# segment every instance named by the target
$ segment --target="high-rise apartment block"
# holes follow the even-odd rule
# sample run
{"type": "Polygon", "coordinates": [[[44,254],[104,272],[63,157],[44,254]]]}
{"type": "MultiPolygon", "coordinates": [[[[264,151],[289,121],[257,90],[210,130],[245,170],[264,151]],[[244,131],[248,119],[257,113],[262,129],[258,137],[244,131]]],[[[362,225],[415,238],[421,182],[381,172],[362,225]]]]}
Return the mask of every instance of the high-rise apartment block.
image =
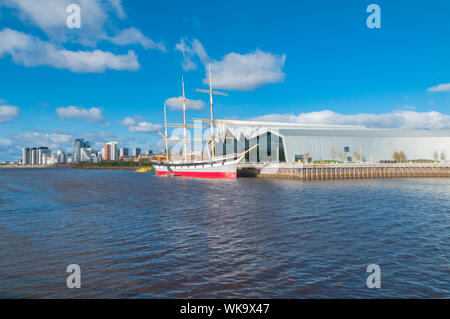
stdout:
{"type": "Polygon", "coordinates": [[[73,153],[72,157],[73,163],[76,163],[81,160],[81,149],[84,148],[89,148],[90,146],[89,142],[81,138],[82,139],[75,139],[73,142],[73,153]]]}

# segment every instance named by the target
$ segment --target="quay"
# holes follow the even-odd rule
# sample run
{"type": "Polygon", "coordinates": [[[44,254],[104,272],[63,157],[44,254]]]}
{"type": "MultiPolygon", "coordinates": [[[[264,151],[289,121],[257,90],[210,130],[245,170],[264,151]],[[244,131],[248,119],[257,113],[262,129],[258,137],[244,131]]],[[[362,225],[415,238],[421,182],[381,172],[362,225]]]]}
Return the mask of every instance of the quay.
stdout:
{"type": "Polygon", "coordinates": [[[262,163],[254,164],[242,163],[238,165],[238,177],[280,178],[286,178],[306,180],[322,180],[345,179],[380,178],[396,178],[419,177],[450,177],[450,163],[406,163],[384,164],[305,164],[293,163],[262,163]]]}

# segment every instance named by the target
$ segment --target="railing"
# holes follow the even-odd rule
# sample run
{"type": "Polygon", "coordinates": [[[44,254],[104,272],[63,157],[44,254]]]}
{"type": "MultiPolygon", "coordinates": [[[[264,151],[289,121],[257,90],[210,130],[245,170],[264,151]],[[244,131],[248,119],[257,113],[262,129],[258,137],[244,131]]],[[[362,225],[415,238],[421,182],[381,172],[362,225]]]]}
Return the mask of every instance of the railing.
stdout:
{"type": "Polygon", "coordinates": [[[407,163],[385,164],[311,164],[289,163],[262,163],[256,164],[242,163],[238,165],[238,176],[269,177],[278,177],[308,179],[337,179],[360,178],[377,178],[400,177],[450,177],[450,163],[407,163]]]}

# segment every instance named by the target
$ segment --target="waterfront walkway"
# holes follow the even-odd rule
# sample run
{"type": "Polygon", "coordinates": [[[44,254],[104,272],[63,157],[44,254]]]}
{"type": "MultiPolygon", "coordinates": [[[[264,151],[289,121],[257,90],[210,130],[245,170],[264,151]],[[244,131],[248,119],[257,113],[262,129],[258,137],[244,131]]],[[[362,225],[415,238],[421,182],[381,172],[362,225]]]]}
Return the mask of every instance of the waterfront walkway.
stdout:
{"type": "Polygon", "coordinates": [[[238,165],[238,177],[253,177],[276,178],[290,178],[306,180],[352,179],[361,178],[377,178],[422,177],[450,177],[450,163],[409,163],[387,164],[298,164],[276,163],[266,163],[254,164],[242,163],[238,165]]]}

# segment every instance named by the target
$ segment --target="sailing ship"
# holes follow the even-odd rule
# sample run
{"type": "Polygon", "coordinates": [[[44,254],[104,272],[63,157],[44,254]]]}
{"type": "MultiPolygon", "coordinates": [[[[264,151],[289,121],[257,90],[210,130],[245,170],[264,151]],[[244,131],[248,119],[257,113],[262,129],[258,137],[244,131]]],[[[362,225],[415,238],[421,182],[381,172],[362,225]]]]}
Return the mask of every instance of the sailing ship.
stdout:
{"type": "Polygon", "coordinates": [[[182,78],[182,98],[168,99],[174,102],[182,102],[184,123],[182,126],[184,130],[183,133],[183,139],[169,139],[167,129],[168,128],[166,110],[166,106],[164,103],[165,133],[163,137],[165,144],[165,159],[162,161],[152,162],[157,175],[162,176],[174,176],[198,178],[233,179],[237,179],[237,165],[252,148],[240,154],[233,154],[222,156],[215,156],[215,148],[214,123],[216,123],[213,116],[213,95],[227,96],[227,94],[222,92],[213,91],[211,68],[209,65],[209,90],[198,89],[195,91],[209,94],[210,98],[210,110],[211,120],[202,120],[201,124],[210,122],[210,136],[208,140],[200,140],[201,142],[206,141],[210,143],[210,159],[197,161],[196,160],[190,161],[192,157],[188,156],[187,147],[187,143],[196,140],[187,138],[186,109],[186,104],[199,102],[185,98],[184,80],[182,78]],[[168,141],[183,141],[184,147],[183,155],[184,159],[180,161],[169,158],[168,141]]]}

